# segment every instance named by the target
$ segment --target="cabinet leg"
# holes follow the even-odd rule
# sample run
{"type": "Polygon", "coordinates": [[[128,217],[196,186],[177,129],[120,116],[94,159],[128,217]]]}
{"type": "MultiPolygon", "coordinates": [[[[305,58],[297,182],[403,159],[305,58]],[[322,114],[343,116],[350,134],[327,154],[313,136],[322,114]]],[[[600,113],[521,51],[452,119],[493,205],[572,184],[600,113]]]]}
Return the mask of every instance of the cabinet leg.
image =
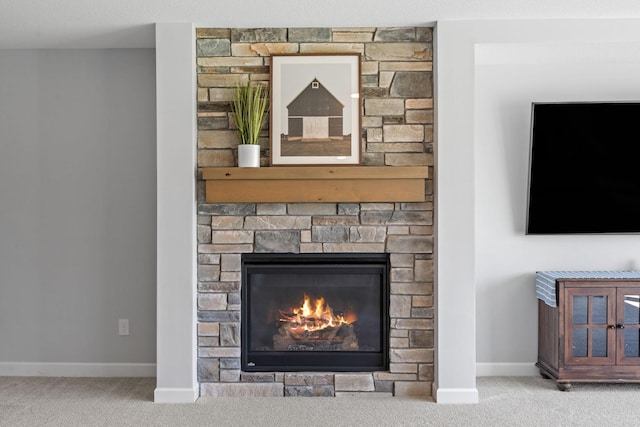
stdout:
{"type": "Polygon", "coordinates": [[[561,391],[570,391],[571,387],[571,383],[561,382],[556,382],[557,388],[561,391]]]}

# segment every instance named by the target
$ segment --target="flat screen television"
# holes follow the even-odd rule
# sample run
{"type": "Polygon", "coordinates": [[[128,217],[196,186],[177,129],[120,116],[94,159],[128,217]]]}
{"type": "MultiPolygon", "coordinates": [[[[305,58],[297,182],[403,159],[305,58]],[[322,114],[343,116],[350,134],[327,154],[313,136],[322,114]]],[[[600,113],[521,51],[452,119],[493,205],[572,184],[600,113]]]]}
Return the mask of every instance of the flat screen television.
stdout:
{"type": "Polygon", "coordinates": [[[527,219],[527,234],[563,234],[640,233],[640,102],[573,102],[569,103],[533,103],[532,108],[527,219]]]}

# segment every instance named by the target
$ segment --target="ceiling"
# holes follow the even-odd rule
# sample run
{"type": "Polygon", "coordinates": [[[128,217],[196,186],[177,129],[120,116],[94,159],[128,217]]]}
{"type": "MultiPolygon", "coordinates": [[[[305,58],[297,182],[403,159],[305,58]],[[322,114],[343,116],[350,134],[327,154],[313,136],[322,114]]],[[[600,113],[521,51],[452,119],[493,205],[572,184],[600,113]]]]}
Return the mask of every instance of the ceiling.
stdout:
{"type": "Polygon", "coordinates": [[[513,18],[640,18],[640,1],[632,0],[371,0],[127,0],[0,0],[0,49],[79,48],[154,48],[154,23],[190,22],[203,27],[353,27],[430,25],[439,20],[513,18]]]}

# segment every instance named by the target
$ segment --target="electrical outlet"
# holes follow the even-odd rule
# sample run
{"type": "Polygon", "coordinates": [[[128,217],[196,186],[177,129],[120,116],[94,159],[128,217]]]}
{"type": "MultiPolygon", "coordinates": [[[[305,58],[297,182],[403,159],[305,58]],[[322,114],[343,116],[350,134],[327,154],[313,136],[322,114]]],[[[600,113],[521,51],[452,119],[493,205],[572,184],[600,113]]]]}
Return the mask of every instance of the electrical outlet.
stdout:
{"type": "Polygon", "coordinates": [[[127,319],[119,319],[119,325],[118,323],[119,331],[119,335],[122,336],[128,336],[129,334],[129,320],[127,319]]]}

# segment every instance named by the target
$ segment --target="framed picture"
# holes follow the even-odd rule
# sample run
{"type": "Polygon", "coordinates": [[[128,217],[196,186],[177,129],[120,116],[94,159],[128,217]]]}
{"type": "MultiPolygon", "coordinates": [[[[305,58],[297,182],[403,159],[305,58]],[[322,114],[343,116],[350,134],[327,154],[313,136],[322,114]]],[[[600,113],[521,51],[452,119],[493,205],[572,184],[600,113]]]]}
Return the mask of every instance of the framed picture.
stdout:
{"type": "Polygon", "coordinates": [[[271,141],[271,165],[349,165],[360,164],[361,152],[360,91],[360,54],[308,55],[272,55],[271,72],[271,141]]]}

